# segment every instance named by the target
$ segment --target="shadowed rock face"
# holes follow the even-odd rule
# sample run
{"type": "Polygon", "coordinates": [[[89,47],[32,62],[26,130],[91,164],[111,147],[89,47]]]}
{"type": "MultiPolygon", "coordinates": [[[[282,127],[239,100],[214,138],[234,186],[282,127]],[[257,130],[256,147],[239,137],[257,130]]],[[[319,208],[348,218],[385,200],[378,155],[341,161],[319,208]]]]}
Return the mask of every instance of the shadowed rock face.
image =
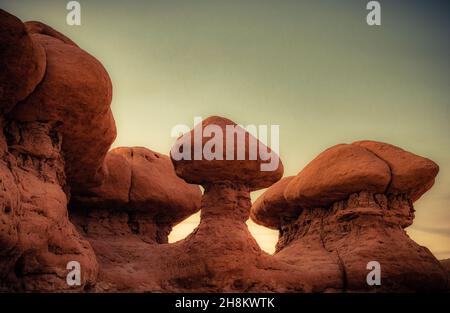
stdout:
{"type": "Polygon", "coordinates": [[[274,229],[279,229],[283,225],[291,221],[296,219],[302,210],[299,206],[291,205],[288,203],[283,194],[286,187],[292,180],[295,176],[290,176],[282,178],[282,179],[274,184],[253,203],[251,210],[251,216],[252,220],[261,225],[274,229]]]}
{"type": "MultiPolygon", "coordinates": [[[[449,281],[450,281],[450,259],[443,259],[445,260],[440,260],[441,263],[444,268],[447,272],[449,281]]],[[[449,291],[450,289],[450,282],[447,287],[448,289],[449,291]]]]}
{"type": "MultiPolygon", "coordinates": [[[[332,147],[317,157],[299,175],[282,179],[283,167],[277,156],[241,128],[237,128],[237,136],[242,135],[246,150],[241,160],[177,160],[142,147],[108,149],[115,137],[115,126],[110,107],[112,92],[109,76],[99,62],[62,34],[39,22],[24,23],[0,9],[0,223],[0,291],[154,291],[317,292],[443,290],[447,287],[448,273],[427,249],[418,245],[407,236],[404,228],[412,224],[414,216],[413,202],[433,185],[439,167],[432,161],[387,144],[369,141],[332,147]],[[261,225],[280,230],[277,252],[272,256],[262,251],[248,230],[246,222],[249,216],[261,225]],[[172,244],[166,242],[172,227],[200,209],[201,223],[187,238],[172,244]],[[368,261],[379,261],[383,277],[381,287],[368,287],[366,283],[368,261]],[[81,264],[81,286],[67,286],[67,263],[76,260],[81,264]],[[261,165],[270,161],[259,156],[261,149],[280,162],[270,171],[261,171],[261,165]],[[270,187],[253,205],[251,211],[250,191],[270,187]],[[253,159],[248,152],[255,147],[259,157],[253,159]],[[198,186],[191,184],[201,184],[205,190],[203,196],[198,186]]],[[[221,117],[210,117],[194,129],[210,126],[222,131],[236,123],[221,117]]],[[[173,152],[183,147],[192,157],[195,137],[186,134],[177,140],[173,152]]],[[[210,147],[210,136],[200,138],[200,148],[210,147]]],[[[226,158],[228,138],[223,138],[222,157],[226,158]]],[[[238,151],[235,141],[230,147],[238,151]]]]}
{"type": "MultiPolygon", "coordinates": [[[[307,291],[311,283],[291,266],[278,262],[262,251],[250,233],[245,222],[249,217],[251,204],[249,191],[259,189],[274,183],[282,176],[283,168],[280,160],[274,171],[262,172],[260,166],[262,162],[261,158],[251,159],[248,152],[252,145],[258,145],[258,141],[240,127],[245,144],[245,158],[238,161],[226,160],[227,137],[223,136],[223,160],[173,160],[177,175],[189,182],[201,183],[205,190],[202,200],[200,225],[186,239],[175,244],[167,261],[169,268],[177,268],[179,263],[188,264],[187,268],[182,267],[182,271],[176,275],[168,277],[162,281],[168,290],[185,291],[234,291],[238,292],[251,291],[307,291]]],[[[195,149],[193,139],[196,129],[212,125],[226,133],[227,125],[235,126],[235,122],[219,117],[210,117],[195,127],[193,131],[180,137],[175,146],[184,148],[195,149]]],[[[203,136],[200,141],[202,150],[207,142],[203,136]]]]}
{"type": "Polygon", "coordinates": [[[82,290],[91,286],[95,283],[98,269],[95,255],[89,243],[80,236],[67,217],[67,197],[63,190],[65,183],[64,163],[61,154],[61,134],[56,131],[53,124],[37,122],[21,123],[13,121],[4,121],[0,141],[4,144],[0,154],[0,252],[0,290],[15,291],[31,291],[82,290]],[[74,288],[67,285],[66,280],[67,271],[66,266],[69,261],[78,261],[84,270],[81,279],[82,285],[74,288]]]}
{"type": "Polygon", "coordinates": [[[0,92],[0,114],[7,113],[20,101],[26,98],[36,87],[43,78],[46,66],[46,54],[44,48],[37,42],[33,41],[26,29],[25,25],[17,18],[0,9],[0,61],[0,92]]]}
{"type": "MultiPolygon", "coordinates": [[[[1,110],[0,159],[0,289],[5,290],[30,291],[81,290],[89,288],[96,282],[98,267],[95,254],[88,242],[82,238],[67,218],[67,195],[71,186],[67,182],[67,159],[71,160],[70,151],[80,156],[84,146],[96,147],[90,143],[93,137],[85,135],[84,140],[79,141],[81,126],[67,126],[78,117],[87,119],[77,121],[79,125],[85,123],[94,109],[86,110],[87,115],[77,115],[76,112],[85,99],[78,79],[87,79],[82,75],[75,78],[76,71],[85,72],[94,65],[81,49],[67,51],[63,43],[52,37],[30,33],[21,21],[0,9],[0,68],[0,106],[1,110]],[[71,261],[78,261],[83,269],[80,286],[71,287],[66,283],[67,265],[71,261]],[[70,66],[80,68],[70,73],[70,66]],[[72,88],[79,88],[70,98],[72,88]],[[69,95],[70,100],[65,102],[65,95],[69,95]]],[[[105,109],[96,112],[100,118],[93,121],[100,123],[105,120],[113,120],[106,113],[110,105],[106,102],[105,109]]],[[[86,84],[98,79],[102,75],[100,71],[90,80],[86,84]]],[[[98,86],[97,95],[110,92],[98,86]]],[[[92,94],[92,98],[86,102],[95,103],[98,98],[92,94]]],[[[100,126],[90,130],[90,135],[94,135],[100,126]]],[[[99,160],[96,166],[101,167],[103,161],[99,160]]],[[[108,134],[103,132],[104,137],[108,139],[108,134]]],[[[94,169],[89,175],[95,176],[94,169]]]]}
{"type": "Polygon", "coordinates": [[[36,87],[34,91],[23,100],[15,105],[8,115],[9,119],[23,122],[42,121],[59,122],[59,130],[63,137],[62,148],[64,155],[67,178],[73,193],[78,193],[88,187],[98,185],[103,178],[104,172],[102,165],[106,154],[116,135],[115,123],[110,108],[112,93],[112,86],[108,74],[101,64],[93,57],[75,45],[67,41],[58,33],[47,26],[37,30],[31,23],[33,31],[43,30],[43,34],[35,32],[29,35],[32,42],[44,49],[46,58],[45,76],[36,87]],[[91,144],[94,137],[96,144],[91,144]]]}

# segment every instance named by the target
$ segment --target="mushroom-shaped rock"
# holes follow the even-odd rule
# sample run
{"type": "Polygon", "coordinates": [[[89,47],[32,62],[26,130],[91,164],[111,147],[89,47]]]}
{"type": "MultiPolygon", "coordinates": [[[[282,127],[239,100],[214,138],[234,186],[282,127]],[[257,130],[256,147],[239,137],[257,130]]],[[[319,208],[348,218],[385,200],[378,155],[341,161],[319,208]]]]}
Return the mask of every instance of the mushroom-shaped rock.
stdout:
{"type": "Polygon", "coordinates": [[[353,145],[357,145],[365,148],[373,153],[378,157],[383,160],[389,165],[391,173],[391,182],[387,191],[388,194],[407,194],[413,202],[419,198],[434,185],[435,178],[439,171],[439,166],[429,159],[417,155],[390,144],[368,140],[363,141],[354,142],[353,145]]]}
{"type": "Polygon", "coordinates": [[[288,203],[284,197],[284,191],[286,187],[292,180],[295,176],[289,176],[282,179],[270,187],[253,203],[250,215],[253,221],[261,225],[274,229],[278,229],[280,232],[279,240],[276,247],[275,259],[292,265],[301,273],[307,273],[307,277],[302,278],[304,282],[311,286],[311,291],[320,292],[342,289],[344,285],[336,258],[327,251],[324,246],[319,233],[315,233],[310,236],[301,236],[309,230],[321,226],[321,219],[315,216],[312,218],[307,214],[303,214],[303,209],[292,203],[288,203]]]}
{"type": "Polygon", "coordinates": [[[251,205],[249,191],[270,186],[281,178],[283,171],[282,165],[277,155],[268,150],[270,158],[267,163],[275,161],[270,171],[264,171],[260,168],[264,161],[259,157],[250,158],[249,148],[254,150],[268,149],[243,129],[231,121],[220,117],[210,117],[194,127],[194,130],[180,137],[172,150],[171,156],[178,176],[191,183],[202,184],[205,189],[201,205],[201,220],[199,226],[185,240],[175,243],[173,250],[167,252],[170,256],[167,268],[179,268],[178,264],[192,264],[192,267],[178,269],[176,279],[168,276],[163,280],[165,285],[176,291],[197,290],[232,291],[273,290],[270,284],[281,279],[287,288],[305,290],[305,282],[293,267],[275,261],[263,253],[250,233],[245,222],[248,218],[251,205]],[[231,136],[227,136],[227,127],[229,132],[234,130],[241,138],[242,147],[236,146],[236,141],[230,142],[231,136]],[[244,149],[242,160],[236,160],[237,149],[244,149]],[[195,150],[208,153],[200,158],[195,158],[195,150]],[[226,159],[227,153],[235,156],[234,160],[226,159]],[[181,150],[187,159],[178,158],[181,150]],[[215,158],[211,158],[207,151],[215,153],[215,158]],[[210,146],[214,138],[215,147],[210,146]],[[276,269],[274,273],[267,269],[276,269]]]}
{"type": "Polygon", "coordinates": [[[29,23],[29,28],[32,33],[28,36],[34,45],[43,47],[46,55],[46,68],[45,77],[28,97],[16,105],[9,114],[9,118],[21,122],[44,121],[51,121],[60,125],[60,131],[63,137],[62,144],[65,160],[66,175],[73,194],[90,186],[98,185],[103,177],[103,160],[116,134],[115,123],[110,108],[110,104],[112,96],[112,85],[106,70],[96,59],[75,45],[65,37],[44,24],[29,23]]]}
{"type": "Polygon", "coordinates": [[[142,147],[121,147],[109,151],[105,159],[105,177],[101,185],[85,191],[71,198],[71,219],[84,237],[88,239],[94,249],[99,262],[99,282],[96,286],[96,290],[158,291],[162,289],[158,282],[159,276],[169,270],[157,264],[165,264],[167,255],[161,244],[168,243],[168,235],[174,225],[199,210],[202,193],[199,186],[189,184],[177,176],[169,157],[142,147]]]}
{"type": "Polygon", "coordinates": [[[283,166],[277,154],[250,134],[243,128],[235,123],[223,117],[212,116],[195,126],[191,132],[186,133],[177,140],[171,151],[171,157],[177,175],[190,183],[203,185],[205,191],[202,201],[202,218],[210,215],[224,216],[244,221],[248,219],[251,204],[249,195],[250,191],[264,188],[270,186],[281,178],[283,173],[283,166]]]}
{"type": "Polygon", "coordinates": [[[185,134],[178,139],[171,152],[171,157],[175,166],[177,175],[189,182],[205,186],[211,183],[226,182],[245,186],[252,190],[262,189],[271,185],[282,177],[283,166],[277,155],[243,128],[235,123],[225,118],[212,116],[195,126],[191,132],[185,134]]]}
{"type": "MultiPolygon", "coordinates": [[[[111,150],[105,158],[106,175],[102,184],[85,191],[83,195],[75,196],[72,200],[72,209],[83,208],[89,211],[104,209],[112,211],[120,211],[135,215],[143,217],[146,221],[153,221],[154,224],[170,228],[187,217],[199,210],[201,198],[201,189],[196,185],[188,184],[176,175],[169,157],[142,147],[122,147],[111,150]]],[[[167,243],[167,234],[162,241],[167,243]]]]}
{"type": "Polygon", "coordinates": [[[46,64],[46,56],[43,47],[37,42],[32,40],[27,32],[24,24],[16,17],[0,9],[0,115],[9,112],[14,106],[18,102],[26,98],[35,88],[44,76],[46,64]]]}
{"type": "Polygon", "coordinates": [[[271,186],[261,195],[257,199],[253,204],[251,208],[250,217],[255,223],[274,229],[280,229],[283,224],[289,223],[296,219],[301,212],[301,208],[297,206],[289,204],[284,197],[284,190],[289,183],[295,176],[288,176],[290,177],[285,177],[271,186]]]}
{"type": "Polygon", "coordinates": [[[390,181],[391,177],[389,167],[386,163],[371,152],[359,146],[346,144],[339,144],[328,149],[321,153],[304,168],[286,187],[284,195],[288,202],[294,203],[303,208],[307,208],[328,206],[337,201],[347,198],[350,194],[362,191],[370,191],[374,193],[384,193],[390,181]]]}
{"type": "MultiPolygon", "coordinates": [[[[381,264],[384,282],[377,290],[382,291],[411,291],[428,290],[443,291],[447,283],[447,275],[430,251],[411,240],[403,229],[412,224],[414,216],[414,208],[407,189],[391,189],[390,179],[395,175],[395,166],[409,158],[413,164],[422,164],[426,161],[414,159],[407,153],[389,145],[382,147],[377,144],[362,142],[370,148],[358,144],[334,146],[321,154],[302,170],[287,186],[284,194],[289,204],[298,205],[303,209],[297,220],[281,226],[276,258],[295,265],[299,268],[304,268],[309,260],[314,260],[315,268],[310,270],[312,276],[316,274],[318,287],[352,291],[367,291],[366,277],[367,273],[366,266],[369,261],[375,260],[381,264]],[[376,147],[391,157],[399,156],[400,160],[392,160],[393,166],[388,166],[388,158],[377,152],[376,147]],[[324,280],[324,275],[330,279],[324,280]]],[[[426,187],[427,183],[422,170],[416,170],[419,179],[426,187]]],[[[414,171],[406,171],[412,181],[414,171]]]]}

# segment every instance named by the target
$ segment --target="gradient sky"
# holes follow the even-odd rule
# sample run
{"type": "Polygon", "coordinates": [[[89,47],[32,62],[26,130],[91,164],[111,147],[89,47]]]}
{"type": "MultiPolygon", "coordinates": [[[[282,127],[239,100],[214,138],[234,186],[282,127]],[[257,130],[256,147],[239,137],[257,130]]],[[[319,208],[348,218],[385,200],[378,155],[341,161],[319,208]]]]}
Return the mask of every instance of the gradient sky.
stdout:
{"type": "MultiPolygon", "coordinates": [[[[440,165],[440,173],[433,189],[416,202],[416,220],[406,231],[417,242],[426,246],[439,258],[450,258],[450,122],[450,1],[381,1],[382,26],[370,27],[365,22],[367,0],[261,1],[242,0],[119,1],[81,1],[82,26],[66,25],[66,1],[0,1],[0,7],[24,20],[39,20],[66,34],[102,62],[110,74],[114,86],[113,111],[119,132],[114,146],[143,146],[167,154],[175,139],[170,137],[170,128],[179,123],[193,126],[193,116],[221,115],[241,124],[280,124],[280,154],[285,166],[285,175],[294,175],[319,153],[334,144],[366,139],[385,141],[432,159],[440,165]]],[[[249,227],[264,250],[271,252],[277,239],[277,232],[249,223],[249,227]]],[[[184,237],[198,224],[198,213],[176,227],[169,238],[174,241],[184,237]]]]}

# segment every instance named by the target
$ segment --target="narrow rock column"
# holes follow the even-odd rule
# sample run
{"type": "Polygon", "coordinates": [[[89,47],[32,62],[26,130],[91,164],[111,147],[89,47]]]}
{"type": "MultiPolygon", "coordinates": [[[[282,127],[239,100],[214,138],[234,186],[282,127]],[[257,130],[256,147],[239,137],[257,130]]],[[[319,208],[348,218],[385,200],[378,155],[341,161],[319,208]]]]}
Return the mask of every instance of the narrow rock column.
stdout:
{"type": "Polygon", "coordinates": [[[220,183],[210,184],[205,187],[204,195],[202,199],[201,210],[201,219],[216,218],[225,218],[233,220],[237,222],[244,222],[249,218],[250,206],[251,208],[250,192],[248,187],[241,185],[237,185],[230,183],[220,183]]]}
{"type": "MultiPolygon", "coordinates": [[[[205,188],[201,206],[201,220],[199,226],[184,241],[174,244],[170,256],[177,261],[170,262],[169,268],[174,268],[178,275],[169,278],[167,284],[173,289],[180,291],[192,290],[205,291],[239,292],[252,290],[265,291],[274,290],[271,288],[303,288],[302,284],[291,268],[278,263],[263,253],[248,229],[246,222],[249,217],[251,204],[249,192],[270,186],[282,177],[283,167],[280,161],[273,171],[262,171],[260,166],[264,162],[259,158],[250,160],[248,150],[252,148],[251,143],[258,144],[257,140],[233,122],[221,117],[210,117],[201,124],[196,125],[192,131],[179,138],[176,145],[177,148],[190,149],[191,156],[195,148],[203,150],[208,141],[207,137],[201,136],[201,142],[194,142],[195,134],[201,133],[204,128],[211,126],[217,131],[222,131],[221,136],[224,140],[215,143],[223,146],[223,155],[217,159],[188,159],[176,160],[172,157],[177,175],[188,182],[200,184],[205,188]],[[227,147],[227,132],[230,126],[245,139],[245,159],[226,159],[226,151],[236,153],[236,142],[231,147],[227,147]],[[268,268],[279,269],[278,273],[269,273],[268,268]],[[179,266],[179,261],[190,266],[179,266]],[[289,281],[288,274],[295,282],[289,281]]],[[[266,149],[271,154],[271,150],[259,143],[259,149],[266,149]]],[[[279,157],[272,153],[271,157],[279,157]]]]}

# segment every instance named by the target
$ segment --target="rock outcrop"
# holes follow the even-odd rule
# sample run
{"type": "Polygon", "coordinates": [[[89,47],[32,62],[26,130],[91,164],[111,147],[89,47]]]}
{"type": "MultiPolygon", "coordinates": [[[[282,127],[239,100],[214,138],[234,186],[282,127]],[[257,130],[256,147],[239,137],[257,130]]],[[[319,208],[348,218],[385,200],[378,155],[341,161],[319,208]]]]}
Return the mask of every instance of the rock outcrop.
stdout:
{"type": "Polygon", "coordinates": [[[309,287],[307,279],[292,266],[278,262],[262,251],[250,233],[245,222],[249,217],[251,204],[250,191],[266,187],[279,180],[283,172],[283,166],[280,160],[274,171],[261,171],[261,163],[270,162],[270,158],[264,161],[260,157],[250,158],[249,150],[266,151],[273,158],[279,157],[242,128],[231,121],[220,117],[211,117],[198,124],[191,132],[180,137],[174,147],[177,151],[189,148],[190,159],[176,160],[172,158],[177,175],[189,182],[201,184],[205,189],[201,205],[201,220],[199,226],[184,240],[174,244],[173,257],[167,259],[170,268],[180,268],[179,264],[186,264],[177,275],[167,277],[165,284],[174,291],[218,291],[222,292],[265,291],[307,291],[309,287]],[[194,158],[195,148],[202,152],[212,137],[202,136],[195,141],[195,133],[202,134],[204,129],[212,125],[217,130],[216,136],[221,132],[223,141],[218,142],[223,148],[214,159],[194,158]],[[227,159],[227,151],[238,152],[237,141],[229,142],[231,136],[226,136],[227,126],[232,128],[246,140],[239,141],[246,152],[243,159],[236,161],[227,159]]]}
{"type": "Polygon", "coordinates": [[[91,287],[96,281],[98,268],[95,255],[89,243],[81,237],[68,219],[67,212],[67,197],[62,188],[66,185],[63,159],[61,155],[61,136],[52,123],[33,122],[23,123],[9,120],[3,122],[3,131],[0,135],[0,141],[4,143],[0,161],[0,290],[31,291],[80,290],[91,287]],[[78,261],[83,269],[80,286],[72,287],[66,283],[67,265],[71,261],[78,261]]]}
{"type": "Polygon", "coordinates": [[[288,224],[293,220],[297,219],[302,210],[301,207],[288,203],[284,196],[284,191],[286,187],[292,180],[295,176],[290,176],[282,178],[282,179],[274,184],[269,188],[253,203],[250,214],[252,220],[261,225],[269,228],[278,230],[283,225],[288,224]]]}
{"type": "Polygon", "coordinates": [[[101,63],[60,34],[44,24],[29,23],[29,37],[34,44],[43,48],[46,56],[45,76],[31,93],[22,101],[16,104],[7,117],[20,122],[51,121],[58,124],[59,131],[63,137],[62,146],[65,162],[65,170],[72,193],[82,192],[86,187],[98,185],[102,181],[104,173],[103,163],[106,154],[116,135],[115,123],[110,108],[112,96],[112,86],[109,76],[101,63]],[[95,144],[91,143],[95,137],[95,144]]]}
{"type": "Polygon", "coordinates": [[[412,153],[395,146],[385,143],[370,141],[360,141],[352,143],[365,148],[387,163],[391,172],[391,179],[388,190],[386,190],[386,194],[405,194],[413,201],[417,200],[434,185],[435,178],[439,171],[438,165],[432,161],[426,158],[418,156],[412,153]]]}
{"type": "MultiPolygon", "coordinates": [[[[440,260],[440,262],[444,268],[447,271],[448,275],[449,282],[450,280],[450,259],[443,259],[445,260],[440,260]]],[[[449,283],[447,287],[448,289],[449,292],[450,290],[450,283],[449,283]]]]}
{"type": "MultiPolygon", "coordinates": [[[[77,48],[67,53],[63,43],[52,37],[30,33],[21,21],[0,9],[0,48],[1,53],[0,100],[2,132],[0,134],[0,246],[0,290],[30,291],[81,290],[88,289],[96,282],[98,267],[95,254],[88,242],[82,238],[68,219],[67,208],[69,189],[67,182],[67,151],[71,149],[80,155],[79,150],[85,148],[76,141],[72,141],[72,147],[64,152],[64,147],[71,142],[69,138],[79,136],[73,127],[69,133],[66,127],[68,119],[75,121],[77,117],[73,114],[85,97],[79,86],[79,77],[65,76],[66,67],[81,67],[77,71],[83,72],[88,69],[82,66],[84,60],[89,60],[88,56],[78,58],[72,55],[83,55],[82,49],[77,48]],[[71,261],[77,261],[83,269],[80,284],[74,287],[66,284],[67,264],[71,261]],[[71,103],[63,101],[70,92],[70,88],[78,88],[77,92],[72,92],[71,103]],[[62,80],[65,90],[56,93],[62,80]],[[61,106],[72,104],[71,108],[61,109],[61,106]],[[64,111],[66,116],[60,115],[59,110],[64,111]],[[46,95],[41,97],[43,90],[46,95]],[[61,59],[71,60],[66,62],[61,59]]],[[[99,88],[89,101],[95,103],[97,95],[111,91],[99,88]]],[[[95,137],[85,138],[85,145],[95,148],[89,141],[95,137]]],[[[78,124],[85,124],[86,120],[78,120],[78,124]]],[[[89,131],[91,135],[96,132],[95,127],[89,131]]],[[[99,77],[95,73],[92,82],[99,77]]]]}
{"type": "Polygon", "coordinates": [[[288,202],[294,203],[303,208],[311,208],[319,206],[328,206],[337,201],[345,199],[351,194],[360,191],[365,190],[377,193],[384,193],[389,184],[391,177],[389,166],[375,155],[369,151],[361,147],[353,145],[341,144],[330,148],[324,151],[305,167],[286,187],[284,194],[288,202]]]}
{"type": "Polygon", "coordinates": [[[161,291],[161,286],[157,283],[165,269],[159,269],[158,265],[166,257],[161,245],[168,243],[168,236],[173,226],[200,209],[201,192],[199,186],[188,184],[176,176],[174,169],[169,157],[141,147],[133,148],[115,148],[106,155],[105,167],[106,177],[101,185],[88,190],[84,194],[73,197],[71,202],[70,213],[71,220],[76,224],[80,232],[92,245],[97,256],[100,270],[98,282],[95,290],[102,291],[120,290],[125,291],[161,291]]]}
{"type": "MultiPolygon", "coordinates": [[[[273,193],[277,193],[279,198],[284,194],[285,202],[278,200],[275,204],[281,205],[263,214],[259,199],[254,203],[252,216],[257,223],[275,225],[273,221],[279,216],[289,215],[293,207],[297,207],[300,214],[296,220],[289,219],[279,224],[280,236],[275,257],[316,273],[318,280],[322,279],[323,287],[332,288],[329,283],[333,283],[336,290],[351,291],[377,290],[382,291],[408,291],[427,290],[441,291],[446,288],[447,278],[443,268],[427,248],[418,245],[408,237],[404,229],[412,224],[414,216],[413,199],[421,196],[432,184],[437,173],[437,166],[430,160],[414,155],[399,148],[382,143],[365,141],[350,145],[337,145],[323,152],[309,164],[282,189],[274,185],[265,192],[275,198],[273,193]],[[365,280],[368,273],[367,264],[372,261],[380,262],[382,274],[382,286],[369,287],[365,280]],[[309,269],[307,264],[312,261],[319,266],[309,269]],[[381,152],[375,154],[371,151],[385,151],[389,150],[386,155],[381,152]],[[370,149],[362,148],[369,145],[370,149]]],[[[263,202],[268,196],[264,193],[261,197],[263,202]]]]}
{"type": "Polygon", "coordinates": [[[43,78],[45,73],[46,63],[46,54],[44,48],[37,42],[32,39],[25,26],[18,18],[0,9],[0,61],[0,94],[0,116],[8,112],[20,101],[25,99],[36,87],[43,78]]]}
{"type": "Polygon", "coordinates": [[[338,145],[323,152],[297,175],[281,179],[284,167],[277,155],[232,121],[221,117],[210,117],[177,140],[169,157],[142,147],[109,149],[116,135],[115,123],[110,108],[112,88],[108,74],[100,63],[63,34],[40,22],[23,22],[0,9],[0,208],[0,291],[99,292],[181,292],[334,292],[357,291],[441,291],[448,288],[448,273],[427,248],[418,245],[408,237],[404,229],[413,223],[414,215],[413,202],[432,187],[439,168],[434,162],[388,144],[370,141],[338,145]],[[276,254],[270,255],[261,250],[245,224],[249,217],[259,224],[280,231],[276,254]],[[168,236],[173,226],[201,209],[201,223],[188,237],[175,243],[168,244],[168,236]],[[370,286],[366,283],[367,265],[372,260],[381,264],[381,286],[370,286]],[[67,283],[68,264],[73,261],[80,263],[80,283],[73,286],[67,283]],[[249,192],[269,187],[252,206],[249,192]]]}

